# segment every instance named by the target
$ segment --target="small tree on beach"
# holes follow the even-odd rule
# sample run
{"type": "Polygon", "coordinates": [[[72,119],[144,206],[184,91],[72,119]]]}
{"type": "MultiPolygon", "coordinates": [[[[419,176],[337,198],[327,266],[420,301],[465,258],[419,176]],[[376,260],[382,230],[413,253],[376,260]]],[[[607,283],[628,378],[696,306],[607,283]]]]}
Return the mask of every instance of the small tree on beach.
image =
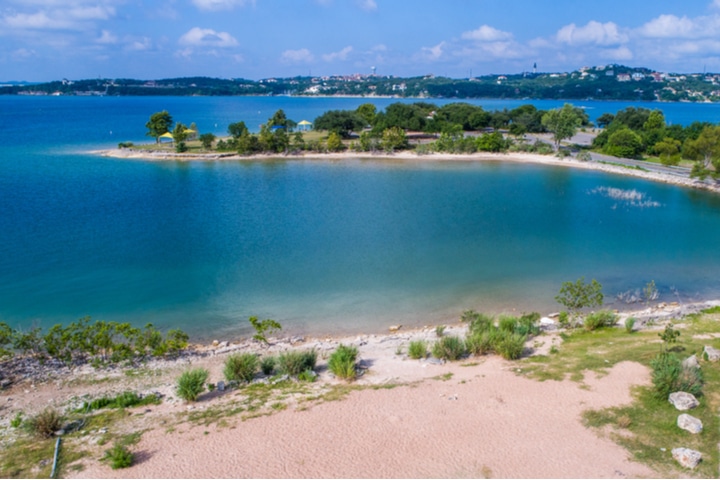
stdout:
{"type": "Polygon", "coordinates": [[[163,111],[152,114],[149,120],[145,125],[148,131],[145,135],[155,138],[157,143],[159,143],[159,138],[164,134],[169,132],[173,124],[173,120],[169,112],[165,110],[163,111]]]}
{"type": "Polygon", "coordinates": [[[582,120],[572,105],[566,103],[562,108],[554,109],[549,111],[543,115],[541,122],[544,127],[553,134],[553,140],[555,144],[555,148],[558,149],[562,140],[572,138],[575,134],[582,121],[582,120]]]}
{"type": "Polygon", "coordinates": [[[556,301],[566,307],[574,317],[584,308],[598,307],[602,305],[604,298],[601,284],[594,279],[589,283],[586,284],[583,277],[574,282],[564,282],[561,287],[559,293],[555,298],[556,301]]]}

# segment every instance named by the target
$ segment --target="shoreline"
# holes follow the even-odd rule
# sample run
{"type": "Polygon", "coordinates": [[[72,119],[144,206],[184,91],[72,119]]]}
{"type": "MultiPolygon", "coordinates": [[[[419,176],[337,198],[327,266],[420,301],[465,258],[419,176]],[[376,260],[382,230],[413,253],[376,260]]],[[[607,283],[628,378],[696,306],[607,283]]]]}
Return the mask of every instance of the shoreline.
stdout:
{"type": "Polygon", "coordinates": [[[634,177],[672,185],[720,193],[720,182],[710,183],[689,177],[689,169],[683,176],[641,170],[629,167],[594,161],[579,161],[572,157],[559,158],[555,156],[519,152],[499,153],[485,152],[470,154],[457,154],[435,153],[419,155],[413,152],[381,153],[350,152],[330,153],[307,153],[280,155],[276,154],[263,154],[244,156],[234,153],[221,153],[193,154],[146,150],[120,149],[92,150],[91,154],[120,159],[159,162],[167,161],[186,162],[208,162],[227,161],[260,162],[278,160],[328,161],[353,160],[389,160],[413,163],[452,162],[502,162],[525,163],[583,169],[634,177]]]}
{"type": "MultiPolygon", "coordinates": [[[[102,431],[92,430],[80,437],[65,439],[65,448],[83,448],[82,469],[70,469],[63,474],[69,478],[343,478],[347,477],[412,478],[464,477],[487,478],[654,478],[657,472],[631,459],[631,454],[613,440],[582,424],[582,411],[619,406],[633,402],[632,387],[651,383],[648,367],[624,360],[609,368],[604,375],[586,371],[584,381],[539,381],[519,373],[524,365],[492,355],[452,362],[409,359],[406,353],[409,341],[422,340],[432,344],[437,338],[434,326],[412,329],[399,328],[380,335],[354,335],[332,338],[273,338],[267,347],[250,339],[234,343],[223,341],[198,347],[176,359],[151,360],[143,366],[95,369],[88,364],[42,381],[26,379],[0,392],[3,426],[19,412],[30,417],[50,405],[67,411],[77,408],[78,402],[131,390],[143,394],[160,393],[162,404],[128,409],[125,420],[109,429],[119,436],[142,430],[138,444],[131,447],[137,461],[130,469],[112,470],[101,458],[106,448],[102,431]],[[281,409],[270,399],[258,411],[234,416],[227,413],[242,400],[242,390],[204,392],[197,402],[188,404],[178,399],[174,387],[177,375],[190,368],[207,368],[213,383],[223,378],[223,363],[229,354],[246,352],[267,356],[287,351],[312,349],[318,351],[318,378],[302,393],[290,393],[281,409]],[[326,367],[327,358],[340,344],[357,346],[366,372],[350,385],[333,377],[326,367]]],[[[658,305],[635,311],[638,328],[658,329],[677,316],[720,305],[717,301],[688,306],[658,305]]],[[[542,318],[542,334],[526,341],[526,356],[548,355],[554,347],[563,347],[562,329],[542,318]]],[[[457,321],[446,326],[445,335],[464,335],[468,325],[457,321]]],[[[254,381],[265,386],[269,380],[261,376],[254,381]]],[[[8,427],[0,440],[6,442],[11,434],[8,427]]],[[[615,328],[622,328],[622,314],[615,328]]]]}

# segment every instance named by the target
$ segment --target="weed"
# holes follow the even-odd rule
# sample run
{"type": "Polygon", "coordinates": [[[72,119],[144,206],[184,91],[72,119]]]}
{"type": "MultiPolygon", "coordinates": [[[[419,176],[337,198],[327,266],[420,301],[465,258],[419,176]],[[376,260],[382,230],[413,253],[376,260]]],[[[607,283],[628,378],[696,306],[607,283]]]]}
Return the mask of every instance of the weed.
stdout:
{"type": "Polygon", "coordinates": [[[634,317],[628,317],[625,321],[624,325],[627,333],[632,333],[636,320],[634,317]]]}
{"type": "Polygon", "coordinates": [[[125,445],[117,444],[114,447],[106,451],[106,455],[102,459],[108,461],[112,469],[121,469],[130,467],[133,464],[134,456],[125,445]]]}
{"type": "Polygon", "coordinates": [[[457,360],[466,354],[466,348],[463,340],[456,336],[445,336],[433,344],[432,353],[436,358],[452,361],[457,360]]]}
{"type": "Polygon", "coordinates": [[[27,420],[25,424],[29,432],[39,438],[49,438],[53,436],[55,432],[61,428],[63,420],[62,415],[55,409],[51,407],[47,407],[45,410],[27,420]]]}
{"type": "Polygon", "coordinates": [[[463,321],[467,321],[469,323],[468,328],[468,334],[481,333],[490,329],[493,327],[493,319],[486,315],[475,312],[471,310],[471,311],[464,312],[462,319],[463,321]]]}
{"type": "Polygon", "coordinates": [[[441,337],[443,336],[446,329],[446,326],[444,325],[438,325],[437,327],[436,325],[435,332],[437,337],[441,337]]]}
{"type": "Polygon", "coordinates": [[[683,367],[682,363],[674,354],[666,352],[662,352],[653,359],[650,364],[653,370],[652,375],[652,380],[657,397],[663,399],[667,399],[670,393],[681,391],[687,392],[697,396],[702,394],[703,375],[700,369],[695,367],[683,367]]]}
{"type": "Polygon", "coordinates": [[[176,392],[179,397],[186,401],[195,401],[200,394],[204,391],[204,385],[209,375],[208,369],[198,368],[184,372],[177,380],[176,392]]]}
{"type": "Polygon", "coordinates": [[[259,361],[257,355],[250,353],[243,353],[231,355],[225,360],[223,373],[226,380],[229,381],[248,382],[252,381],[258,369],[259,361]]]}
{"type": "Polygon", "coordinates": [[[496,340],[499,335],[499,330],[493,327],[483,331],[477,331],[469,332],[465,342],[468,352],[476,356],[488,354],[494,351],[496,340]]]}
{"type": "Polygon", "coordinates": [[[304,370],[304,371],[297,375],[297,379],[302,382],[306,382],[310,383],[314,382],[317,378],[317,375],[313,370],[309,369],[304,370]]]}
{"type": "Polygon", "coordinates": [[[587,315],[584,320],[583,325],[586,330],[591,331],[596,330],[600,328],[611,327],[616,323],[617,319],[616,315],[614,313],[607,310],[603,310],[587,315]]]}
{"type": "Polygon", "coordinates": [[[19,411],[11,421],[10,424],[11,427],[16,429],[17,428],[21,426],[23,421],[23,412],[19,411]]]}
{"type": "Polygon", "coordinates": [[[518,325],[518,319],[514,317],[510,316],[500,316],[498,323],[498,327],[501,332],[511,332],[509,333],[515,332],[518,325]]]}
{"type": "Polygon", "coordinates": [[[89,402],[85,402],[76,412],[83,413],[104,408],[127,408],[139,406],[156,405],[161,403],[160,397],[155,394],[141,396],[135,392],[130,391],[126,391],[114,397],[104,397],[98,398],[89,402]]]}
{"type": "Polygon", "coordinates": [[[412,359],[424,359],[427,355],[427,343],[422,340],[414,340],[409,343],[408,352],[408,356],[412,359]]]}
{"type": "Polygon", "coordinates": [[[306,370],[314,370],[317,360],[317,353],[314,349],[307,351],[289,351],[281,353],[278,357],[276,366],[280,373],[296,376],[306,370]]]}
{"type": "Polygon", "coordinates": [[[346,346],[341,344],[330,356],[328,363],[328,368],[336,377],[351,381],[355,379],[357,375],[356,366],[356,360],[358,353],[357,347],[353,346],[346,346]]]}
{"type": "Polygon", "coordinates": [[[526,336],[519,333],[504,331],[506,332],[501,331],[494,347],[495,351],[507,360],[514,360],[520,358],[523,352],[525,342],[527,338],[526,336]]]}
{"type": "Polygon", "coordinates": [[[267,376],[271,376],[274,372],[276,364],[276,358],[272,356],[262,358],[260,364],[260,368],[263,374],[267,376]]]}

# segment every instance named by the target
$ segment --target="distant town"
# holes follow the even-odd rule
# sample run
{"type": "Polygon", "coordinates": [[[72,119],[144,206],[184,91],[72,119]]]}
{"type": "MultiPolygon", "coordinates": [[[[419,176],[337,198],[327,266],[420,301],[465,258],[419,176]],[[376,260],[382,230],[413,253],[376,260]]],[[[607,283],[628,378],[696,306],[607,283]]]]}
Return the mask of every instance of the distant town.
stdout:
{"type": "Polygon", "coordinates": [[[227,96],[250,95],[333,96],[435,98],[469,99],[474,98],[542,99],[677,101],[690,102],[720,102],[720,74],[710,73],[676,74],[612,64],[603,66],[583,67],[572,72],[538,73],[536,64],[531,70],[518,74],[487,75],[457,79],[430,74],[422,76],[405,78],[379,75],[374,73],[330,76],[301,76],[289,78],[268,78],[255,81],[241,78],[226,79],[203,77],[192,77],[155,80],[111,79],[60,80],[42,83],[20,82],[0,85],[0,94],[27,95],[60,95],[83,96],[100,95],[123,96],[227,96]]]}

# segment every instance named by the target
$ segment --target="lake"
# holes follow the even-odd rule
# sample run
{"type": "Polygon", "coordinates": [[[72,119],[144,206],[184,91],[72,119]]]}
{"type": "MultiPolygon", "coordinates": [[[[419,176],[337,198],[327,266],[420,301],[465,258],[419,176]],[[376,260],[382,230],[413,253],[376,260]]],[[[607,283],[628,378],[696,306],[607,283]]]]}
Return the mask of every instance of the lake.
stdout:
{"type": "MultiPolygon", "coordinates": [[[[292,120],[313,119],[328,109],[352,109],[369,99],[269,97],[0,97],[0,320],[21,328],[71,321],[86,315],[99,319],[182,328],[199,340],[248,335],[248,316],[276,319],[292,334],[384,332],[389,324],[420,325],[453,321],[467,308],[490,313],[559,310],[554,298],[562,282],[583,277],[600,281],[608,302],[616,308],[615,295],[655,280],[663,300],[684,302],[719,297],[720,196],[606,173],[516,163],[426,162],[363,159],[200,162],[154,162],[111,159],[89,154],[90,150],[115,146],[120,141],[147,142],[144,125],[152,113],[166,109],[182,123],[196,122],[201,132],[223,133],[229,123],[244,120],[253,130],[281,107],[292,120]]],[[[715,121],[720,105],[576,102],[594,117],[632,105],[663,109],[669,122],[715,121]]],[[[471,101],[489,110],[517,107],[526,101],[471,101]]],[[[532,102],[542,109],[553,108],[564,102],[532,102]]],[[[380,109],[397,100],[373,99],[380,109]]]]}

